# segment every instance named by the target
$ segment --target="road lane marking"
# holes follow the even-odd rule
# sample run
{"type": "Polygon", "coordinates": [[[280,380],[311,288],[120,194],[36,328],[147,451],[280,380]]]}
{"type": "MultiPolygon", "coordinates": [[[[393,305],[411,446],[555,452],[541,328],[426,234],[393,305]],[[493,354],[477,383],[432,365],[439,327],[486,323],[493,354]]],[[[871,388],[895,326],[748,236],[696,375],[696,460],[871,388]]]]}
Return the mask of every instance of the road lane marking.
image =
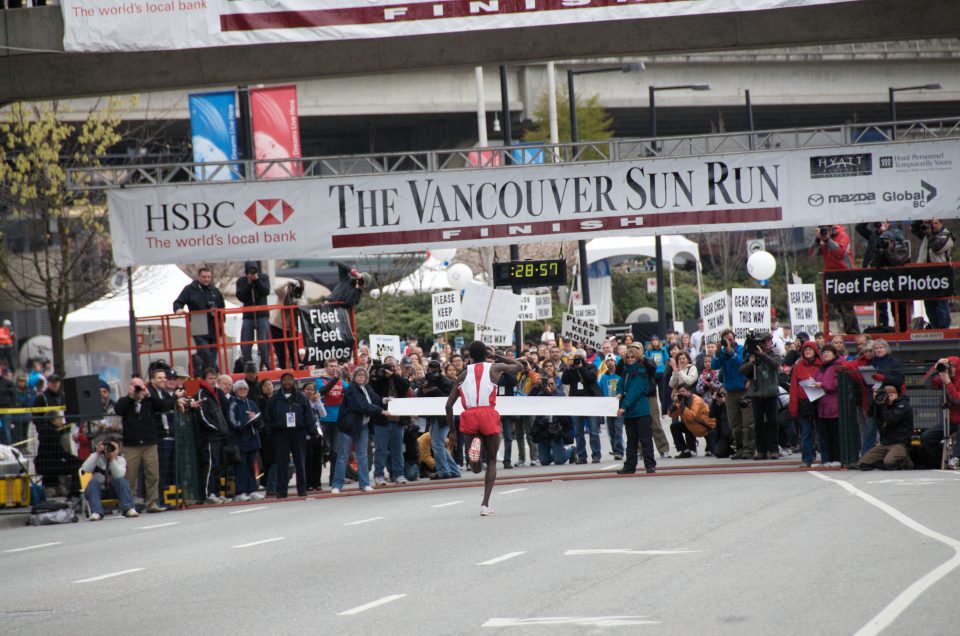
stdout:
{"type": "Polygon", "coordinates": [[[586,617],[569,617],[549,617],[518,619],[514,618],[490,618],[481,627],[521,627],[535,625],[572,625],[602,627],[612,627],[642,625],[660,625],[661,621],[648,620],[646,616],[608,616],[586,617]]]}
{"type": "Polygon", "coordinates": [[[354,615],[399,599],[404,598],[407,594],[398,594],[394,595],[391,595],[369,603],[339,613],[336,615],[341,616],[354,615]]]}
{"type": "Polygon", "coordinates": [[[527,553],[524,551],[516,551],[518,552],[513,552],[482,562],[475,564],[478,566],[484,566],[493,565],[507,560],[521,555],[527,553]]]}
{"type": "Polygon", "coordinates": [[[231,547],[234,548],[246,548],[264,544],[274,542],[281,541],[285,539],[282,537],[273,538],[237,545],[231,547]]]}
{"type": "Polygon", "coordinates": [[[172,526],[181,524],[179,522],[167,522],[153,525],[143,526],[134,529],[141,530],[147,530],[152,529],[172,526]]]}
{"type": "Polygon", "coordinates": [[[960,566],[960,541],[935,531],[923,525],[886,503],[870,495],[845,481],[832,478],[816,472],[809,472],[811,476],[836,484],[887,514],[905,526],[954,550],[954,556],[910,585],[859,630],[854,636],[873,636],[880,633],[889,626],[918,598],[928,589],[960,566]]]}
{"type": "Polygon", "coordinates": [[[3,553],[14,553],[27,551],[57,545],[61,545],[63,542],[50,542],[48,543],[38,544],[36,545],[13,549],[3,550],[3,553]]]}
{"type": "Polygon", "coordinates": [[[358,525],[384,519],[386,517],[380,516],[374,517],[346,523],[343,525],[347,526],[358,525]]]}
{"type": "Polygon", "coordinates": [[[624,468],[622,463],[620,464],[616,464],[606,467],[599,469],[602,471],[612,470],[616,469],[620,469],[624,468]]]}
{"type": "Polygon", "coordinates": [[[458,501],[446,502],[448,503],[439,504],[431,506],[433,508],[440,508],[447,507],[460,504],[464,502],[461,500],[456,500],[458,501]]]}
{"type": "Polygon", "coordinates": [[[702,552],[698,550],[637,550],[623,548],[625,549],[573,549],[565,551],[565,556],[593,555],[606,554],[648,555],[668,555],[692,553],[702,552]]]}
{"type": "Polygon", "coordinates": [[[259,506],[257,507],[247,507],[243,509],[230,512],[228,514],[234,515],[247,513],[255,511],[262,510],[267,508],[267,506],[259,506]]]}
{"type": "Polygon", "coordinates": [[[498,494],[503,495],[511,494],[527,490],[527,488],[517,488],[501,492],[498,494]]]}
{"type": "Polygon", "coordinates": [[[94,577],[76,581],[73,583],[87,583],[99,581],[106,579],[120,576],[145,570],[145,568],[135,568],[94,577]]]}

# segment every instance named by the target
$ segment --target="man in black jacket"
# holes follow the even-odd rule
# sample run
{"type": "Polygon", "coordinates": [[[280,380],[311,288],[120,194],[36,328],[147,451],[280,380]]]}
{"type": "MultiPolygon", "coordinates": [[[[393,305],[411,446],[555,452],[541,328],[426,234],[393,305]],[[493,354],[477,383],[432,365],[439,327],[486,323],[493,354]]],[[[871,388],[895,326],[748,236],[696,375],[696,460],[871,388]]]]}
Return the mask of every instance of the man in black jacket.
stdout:
{"type": "MultiPolygon", "coordinates": [[[[602,391],[597,382],[597,369],[594,365],[585,363],[586,353],[583,349],[577,349],[574,354],[573,360],[570,368],[563,372],[561,378],[562,383],[569,387],[569,396],[602,396],[602,391]]],[[[583,416],[572,416],[576,434],[577,464],[587,464],[586,450],[585,429],[589,429],[589,437],[593,463],[600,463],[601,455],[601,444],[599,430],[599,418],[583,416]]]]}
{"type": "Polygon", "coordinates": [[[268,403],[264,418],[265,425],[271,429],[275,452],[275,464],[278,488],[277,498],[286,498],[289,479],[289,459],[292,453],[296,474],[296,483],[298,496],[305,497],[307,492],[306,459],[306,434],[317,426],[313,410],[304,394],[298,391],[292,373],[284,373],[281,378],[281,387],[273,395],[268,403]]]}
{"type": "MultiPolygon", "coordinates": [[[[258,261],[247,261],[244,267],[245,271],[244,276],[239,277],[236,282],[236,295],[245,308],[267,305],[270,292],[269,279],[267,275],[260,273],[258,261]]],[[[250,343],[256,337],[258,341],[259,362],[260,368],[269,368],[269,350],[267,341],[269,334],[268,311],[244,311],[241,330],[241,342],[250,343]]],[[[251,362],[252,344],[241,344],[241,353],[244,363],[251,362]]]]}
{"type": "Polygon", "coordinates": [[[150,392],[141,378],[133,377],[129,383],[127,395],[118,400],[115,407],[116,413],[122,417],[124,453],[127,463],[127,478],[132,492],[136,493],[141,464],[144,470],[145,495],[148,512],[154,513],[162,511],[158,503],[159,483],[158,430],[157,422],[161,412],[170,410],[176,407],[176,397],[172,396],[163,398],[150,392]]]}
{"type": "Polygon", "coordinates": [[[909,458],[908,448],[911,442],[913,430],[913,414],[908,397],[899,394],[900,386],[896,381],[884,381],[881,390],[885,395],[882,401],[876,401],[871,406],[878,425],[880,443],[871,448],[860,460],[858,467],[862,470],[884,469],[891,470],[910,467],[912,463],[909,458]]]}
{"type": "MultiPolygon", "coordinates": [[[[197,279],[184,287],[180,294],[173,303],[173,311],[178,314],[183,314],[189,312],[222,309],[226,306],[221,292],[212,283],[212,272],[208,267],[203,267],[198,270],[197,279]]],[[[201,368],[211,367],[218,370],[217,362],[216,335],[216,323],[215,312],[209,312],[207,316],[207,333],[198,335],[196,322],[191,324],[194,342],[200,348],[197,352],[201,361],[201,368]]]]}
{"type": "MultiPolygon", "coordinates": [[[[403,432],[408,418],[390,420],[382,414],[372,416],[370,421],[373,426],[374,438],[374,487],[386,486],[385,469],[389,458],[391,481],[402,486],[407,482],[404,472],[403,453],[403,432]]],[[[370,387],[382,398],[405,398],[410,390],[410,382],[402,376],[394,358],[387,356],[381,366],[374,366],[370,372],[370,387]]]]}

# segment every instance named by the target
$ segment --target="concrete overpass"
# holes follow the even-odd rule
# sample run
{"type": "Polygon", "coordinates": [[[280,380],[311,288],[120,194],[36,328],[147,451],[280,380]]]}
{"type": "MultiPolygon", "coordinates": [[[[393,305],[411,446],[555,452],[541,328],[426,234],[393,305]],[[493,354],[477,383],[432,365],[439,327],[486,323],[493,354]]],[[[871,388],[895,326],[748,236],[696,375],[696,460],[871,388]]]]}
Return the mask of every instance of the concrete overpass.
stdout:
{"type": "Polygon", "coordinates": [[[59,6],[0,11],[0,102],[209,86],[267,82],[485,64],[520,63],[575,58],[750,49],[814,44],[883,41],[955,37],[960,31],[960,14],[955,0],[863,0],[850,2],[762,11],[553,26],[521,31],[481,31],[442,35],[276,45],[263,45],[155,52],[79,54],[62,52],[63,23],[59,6]]]}

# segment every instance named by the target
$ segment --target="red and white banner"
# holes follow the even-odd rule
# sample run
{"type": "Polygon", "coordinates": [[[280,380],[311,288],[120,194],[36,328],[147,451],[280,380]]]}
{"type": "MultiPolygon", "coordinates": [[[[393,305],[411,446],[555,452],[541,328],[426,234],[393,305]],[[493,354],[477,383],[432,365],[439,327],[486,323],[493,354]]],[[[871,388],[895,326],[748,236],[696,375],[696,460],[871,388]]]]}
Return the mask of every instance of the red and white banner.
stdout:
{"type": "MultiPolygon", "coordinates": [[[[295,85],[250,89],[249,93],[254,155],[257,160],[264,160],[302,157],[301,149],[296,87],[295,85]]],[[[288,178],[301,175],[300,162],[288,162],[257,167],[257,177],[265,179],[288,178]]]]}
{"type": "Polygon", "coordinates": [[[77,52],[165,50],[234,45],[392,37],[534,27],[553,25],[788,8],[856,1],[852,0],[62,0],[65,51],[77,52]]]}
{"type": "Polygon", "coordinates": [[[796,150],[762,151],[690,157],[540,165],[264,181],[186,184],[116,189],[107,193],[116,265],[293,258],[323,258],[339,253],[344,254],[422,251],[441,244],[452,247],[583,239],[615,235],[644,235],[768,229],[892,219],[957,218],[960,214],[960,142],[943,140],[796,150]]]}

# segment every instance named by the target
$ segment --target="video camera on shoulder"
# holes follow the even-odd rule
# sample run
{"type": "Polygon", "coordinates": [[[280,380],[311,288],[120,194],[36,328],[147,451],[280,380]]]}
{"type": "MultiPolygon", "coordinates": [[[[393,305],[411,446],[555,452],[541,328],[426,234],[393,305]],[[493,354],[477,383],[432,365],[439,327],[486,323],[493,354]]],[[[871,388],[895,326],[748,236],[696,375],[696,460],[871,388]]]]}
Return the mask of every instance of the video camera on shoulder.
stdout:
{"type": "Polygon", "coordinates": [[[750,330],[746,333],[744,345],[744,350],[750,353],[755,352],[757,348],[761,345],[761,341],[757,338],[757,334],[754,330],[750,330]]]}

